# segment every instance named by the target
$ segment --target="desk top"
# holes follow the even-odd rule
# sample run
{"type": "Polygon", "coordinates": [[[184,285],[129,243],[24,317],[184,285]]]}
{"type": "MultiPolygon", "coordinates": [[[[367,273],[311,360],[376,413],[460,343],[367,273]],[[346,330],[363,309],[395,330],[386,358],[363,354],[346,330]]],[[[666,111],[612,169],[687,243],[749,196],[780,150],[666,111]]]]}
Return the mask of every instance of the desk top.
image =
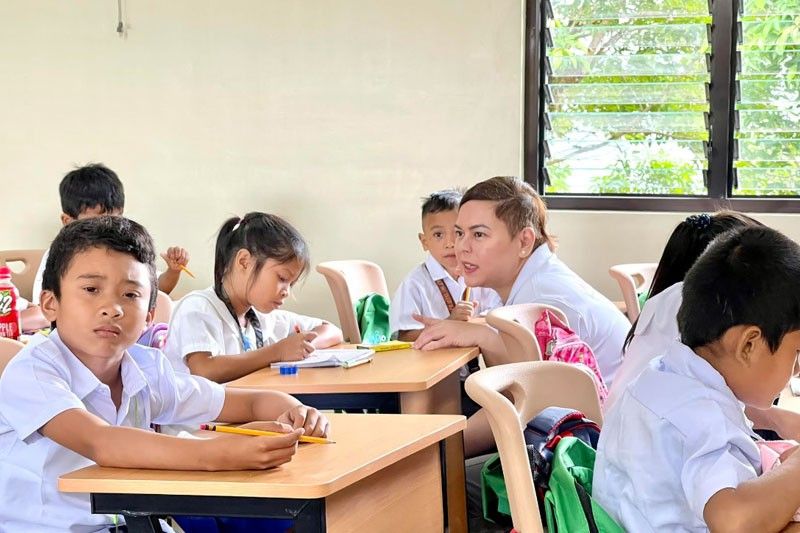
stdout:
{"type": "Polygon", "coordinates": [[[292,394],[314,393],[405,392],[423,391],[429,389],[477,356],[480,351],[475,347],[442,349],[433,351],[401,350],[377,352],[371,362],[347,369],[339,367],[335,368],[300,368],[297,375],[280,375],[278,369],[265,368],[228,383],[231,387],[268,389],[281,391],[292,394]]]}
{"type": "MultiPolygon", "coordinates": [[[[320,498],[328,496],[423,449],[463,430],[466,426],[465,417],[456,415],[328,414],[331,421],[331,437],[336,444],[301,444],[292,462],[270,470],[215,472],[130,469],[91,466],[59,477],[58,486],[62,492],[101,493],[125,493],[177,495],[288,498],[320,498]]],[[[226,435],[227,438],[250,438],[245,436],[226,435]]]]}

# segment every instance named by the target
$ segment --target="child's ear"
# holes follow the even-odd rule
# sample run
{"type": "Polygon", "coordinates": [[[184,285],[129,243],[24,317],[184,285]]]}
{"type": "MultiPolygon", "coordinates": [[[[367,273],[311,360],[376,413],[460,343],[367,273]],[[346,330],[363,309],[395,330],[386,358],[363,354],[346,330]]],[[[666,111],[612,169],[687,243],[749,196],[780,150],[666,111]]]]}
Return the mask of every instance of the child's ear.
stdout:
{"type": "Polygon", "coordinates": [[[424,233],[419,233],[418,236],[420,242],[424,251],[428,252],[428,248],[426,244],[426,240],[427,240],[424,233]]]}
{"type": "Polygon", "coordinates": [[[70,223],[74,221],[75,221],[75,219],[69,215],[63,212],[60,216],[61,221],[63,226],[65,226],[70,223]]]}
{"type": "Polygon", "coordinates": [[[536,240],[536,236],[532,227],[525,227],[520,232],[518,237],[520,248],[520,257],[523,258],[530,256],[533,251],[536,240]]]}
{"type": "Polygon", "coordinates": [[[246,249],[240,249],[237,253],[234,260],[234,265],[240,267],[246,271],[250,265],[252,258],[250,252],[246,249]]]}
{"type": "Polygon", "coordinates": [[[153,322],[154,321],[155,309],[150,309],[152,310],[149,310],[146,316],[146,327],[149,327],[153,322]]]}
{"type": "Polygon", "coordinates": [[[53,292],[49,290],[42,290],[40,297],[40,307],[45,318],[50,322],[55,322],[59,303],[53,292]]]}
{"type": "Polygon", "coordinates": [[[742,326],[733,329],[740,329],[734,335],[735,342],[734,351],[736,358],[748,367],[755,363],[763,352],[764,339],[760,327],[752,326],[742,326]]]}

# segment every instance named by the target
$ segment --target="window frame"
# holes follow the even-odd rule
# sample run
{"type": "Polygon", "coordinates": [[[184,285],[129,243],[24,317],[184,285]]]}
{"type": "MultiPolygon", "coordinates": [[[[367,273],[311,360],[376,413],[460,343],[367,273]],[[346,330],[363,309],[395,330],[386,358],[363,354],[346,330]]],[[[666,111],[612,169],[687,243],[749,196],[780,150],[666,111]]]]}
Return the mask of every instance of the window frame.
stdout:
{"type": "Polygon", "coordinates": [[[706,179],[708,194],[701,196],[608,195],[546,194],[542,166],[544,151],[544,88],[543,84],[545,45],[542,33],[545,16],[545,0],[524,0],[525,29],[523,146],[524,152],[523,179],[535,187],[550,209],[644,211],[712,211],[723,208],[747,212],[800,213],[800,197],[757,197],[733,196],[733,159],[736,76],[739,0],[709,0],[713,27],[709,99],[710,143],[709,165],[706,179]]]}

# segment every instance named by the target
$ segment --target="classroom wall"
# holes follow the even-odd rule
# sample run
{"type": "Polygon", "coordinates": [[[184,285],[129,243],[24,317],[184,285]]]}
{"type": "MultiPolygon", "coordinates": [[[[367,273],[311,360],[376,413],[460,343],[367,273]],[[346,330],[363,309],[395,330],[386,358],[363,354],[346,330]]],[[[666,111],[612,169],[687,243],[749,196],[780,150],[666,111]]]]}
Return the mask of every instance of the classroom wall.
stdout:
{"type": "MultiPolygon", "coordinates": [[[[469,184],[492,175],[521,173],[523,1],[519,0],[240,0],[225,3],[207,0],[123,0],[124,36],[117,35],[117,2],[38,0],[34,2],[6,2],[0,12],[0,125],[0,174],[6,183],[0,249],[45,247],[59,228],[57,184],[64,173],[77,164],[101,160],[117,171],[126,185],[128,215],[149,227],[161,249],[176,244],[189,248],[197,280],[183,279],[175,294],[209,285],[215,231],[226,217],[252,210],[272,211],[290,219],[310,241],[314,262],[346,258],[366,258],[383,265],[391,291],[422,255],[417,241],[419,197],[436,188],[469,184]]],[[[552,215],[552,228],[561,238],[560,255],[590,282],[614,298],[617,291],[605,272],[611,263],[655,259],[679,215],[559,212],[552,215]]],[[[289,308],[335,320],[336,315],[324,280],[312,271],[289,308]]],[[[793,231],[796,217],[772,217],[777,226],[793,231]]]]}

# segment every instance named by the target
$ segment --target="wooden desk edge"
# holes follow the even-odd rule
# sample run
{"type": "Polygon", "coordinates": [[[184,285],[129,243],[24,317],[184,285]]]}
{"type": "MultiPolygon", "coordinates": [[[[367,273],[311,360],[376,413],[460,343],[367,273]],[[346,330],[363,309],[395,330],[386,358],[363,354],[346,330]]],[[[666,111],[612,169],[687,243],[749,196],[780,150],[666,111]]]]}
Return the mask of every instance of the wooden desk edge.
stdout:
{"type": "MultiPolygon", "coordinates": [[[[310,498],[324,498],[365,478],[382,469],[462,431],[466,428],[466,419],[460,415],[435,415],[453,417],[447,425],[432,431],[401,450],[391,450],[362,467],[326,482],[306,485],[291,484],[281,485],[276,481],[269,489],[269,494],[264,494],[263,485],[271,483],[250,483],[238,481],[214,481],[139,479],[110,479],[95,477],[87,478],[81,477],[81,473],[102,468],[95,465],[77,470],[59,477],[58,482],[58,491],[72,493],[156,494],[162,495],[285,498],[305,499],[310,498]],[[152,489],[148,487],[143,491],[143,485],[153,485],[152,489]]],[[[108,468],[103,470],[127,473],[144,471],[141,469],[108,468]]],[[[175,472],[180,476],[184,471],[168,471],[175,472]]],[[[153,472],[168,472],[163,470],[153,472]]]]}

